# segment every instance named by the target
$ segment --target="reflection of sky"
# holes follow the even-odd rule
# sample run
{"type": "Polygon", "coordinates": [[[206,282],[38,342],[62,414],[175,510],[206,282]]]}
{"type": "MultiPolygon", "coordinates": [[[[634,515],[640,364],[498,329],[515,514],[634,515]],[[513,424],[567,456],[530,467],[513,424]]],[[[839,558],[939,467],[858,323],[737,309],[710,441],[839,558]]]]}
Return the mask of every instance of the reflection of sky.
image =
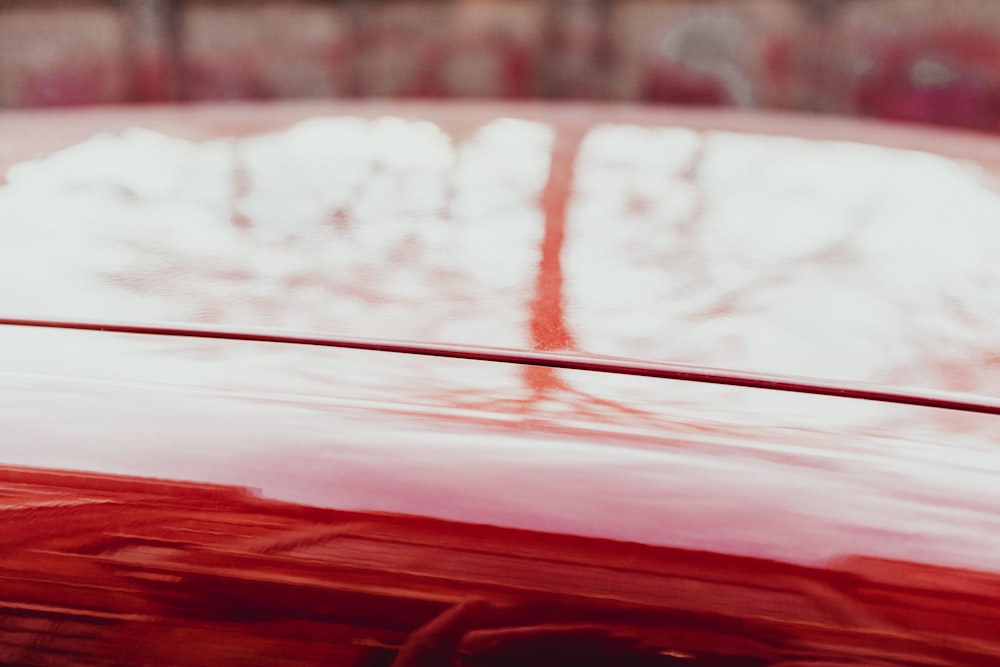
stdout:
{"type": "Polygon", "coordinates": [[[553,129],[542,123],[503,119],[461,129],[398,118],[321,117],[252,137],[192,141],[142,129],[100,135],[46,157],[12,166],[0,188],[0,249],[1,311],[45,316],[219,322],[431,341],[527,346],[540,302],[537,289],[561,288],[570,338],[585,352],[980,392],[1000,393],[993,342],[1000,339],[1000,265],[1000,199],[991,178],[973,165],[929,154],[853,143],[630,125],[599,125],[590,130],[576,155],[562,257],[563,282],[539,279],[541,254],[545,215],[538,203],[552,160],[553,129]]]}
{"type": "Polygon", "coordinates": [[[458,146],[434,124],[396,119],[328,118],[304,122],[285,131],[238,140],[191,142],[144,130],[99,136],[43,159],[14,166],[0,192],[0,213],[7,239],[0,251],[4,283],[19,286],[0,295],[2,310],[60,317],[185,320],[278,326],[371,336],[475,341],[512,346],[526,344],[525,320],[542,224],[534,204],[547,175],[550,132],[544,125],[503,119],[483,126],[458,146]]]}
{"type": "Polygon", "coordinates": [[[586,351],[809,375],[890,382],[994,393],[1000,389],[989,368],[1000,333],[1000,217],[1000,197],[991,179],[974,166],[927,154],[851,143],[610,125],[593,129],[581,148],[564,255],[570,328],[586,351]]]}
{"type": "MultiPolygon", "coordinates": [[[[552,160],[553,129],[542,123],[505,119],[459,128],[397,118],[319,117],[271,133],[195,142],[143,129],[100,135],[44,158],[13,166],[0,188],[2,311],[46,316],[222,322],[393,338],[529,346],[539,285],[562,286],[570,337],[586,352],[994,393],[1000,392],[992,346],[1000,337],[1000,269],[991,257],[1000,251],[1000,200],[989,177],[972,165],[924,153],[850,143],[630,125],[598,125],[588,132],[576,156],[562,257],[563,283],[538,279],[544,222],[539,200],[552,160]]],[[[535,407],[557,414],[593,413],[623,426],[636,416],[615,406],[623,394],[649,414],[725,422],[735,408],[716,388],[664,382],[656,393],[625,378],[596,382],[583,374],[535,407]]],[[[801,404],[770,392],[740,393],[741,422],[756,414],[787,415],[801,404]]],[[[842,420],[884,419],[880,405],[843,401],[813,417],[832,428],[842,420]]]]}

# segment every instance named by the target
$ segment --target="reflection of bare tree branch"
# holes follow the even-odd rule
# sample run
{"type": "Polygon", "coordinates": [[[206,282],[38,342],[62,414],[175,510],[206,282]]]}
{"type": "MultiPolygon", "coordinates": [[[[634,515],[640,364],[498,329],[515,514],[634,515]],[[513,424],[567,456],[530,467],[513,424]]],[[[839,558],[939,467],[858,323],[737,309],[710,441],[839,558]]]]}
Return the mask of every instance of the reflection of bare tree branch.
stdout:
{"type": "Polygon", "coordinates": [[[241,204],[251,191],[250,177],[243,156],[243,150],[240,141],[231,141],[232,149],[232,178],[231,209],[231,224],[238,229],[245,230],[251,228],[251,222],[242,210],[241,204]]]}
{"type": "Polygon", "coordinates": [[[669,265],[671,273],[677,280],[677,289],[670,295],[671,303],[689,306],[685,316],[691,320],[706,321],[746,310],[755,296],[767,293],[775,287],[792,284],[806,271],[815,266],[833,267],[858,265],[863,261],[858,256],[858,236],[871,224],[877,208],[877,201],[867,200],[858,206],[854,214],[846,217],[847,224],[841,237],[812,252],[782,262],[778,265],[753,267],[752,281],[720,291],[718,282],[712,271],[712,252],[706,248],[704,241],[709,229],[704,222],[713,195],[700,181],[701,169],[713,146],[710,136],[703,134],[686,165],[672,177],[693,188],[693,204],[671,224],[673,243],[654,259],[657,268],[669,265]],[[698,294],[707,297],[699,300],[698,294]]]}
{"type": "MultiPolygon", "coordinates": [[[[540,202],[545,218],[544,234],[534,296],[530,306],[531,317],[530,326],[532,343],[535,349],[545,350],[573,348],[574,342],[565,320],[563,281],[561,255],[565,239],[566,211],[571,192],[574,165],[585,130],[581,128],[557,133],[553,148],[548,181],[541,195],[540,202]]],[[[554,369],[527,366],[523,371],[523,377],[538,399],[554,390],[567,388],[554,369]]]]}
{"type": "MultiPolygon", "coordinates": [[[[574,163],[586,129],[580,128],[557,137],[553,152],[548,182],[541,195],[540,204],[545,216],[545,224],[534,296],[530,304],[530,328],[532,344],[537,349],[571,349],[575,345],[572,333],[566,322],[561,257],[566,231],[566,212],[572,190],[574,163]]],[[[540,402],[556,399],[559,411],[592,416],[601,412],[605,421],[656,426],[662,416],[591,395],[573,388],[561,377],[556,369],[525,365],[520,371],[530,394],[525,398],[499,398],[493,393],[464,392],[460,397],[447,389],[439,393],[424,387],[424,398],[437,398],[455,407],[472,410],[505,411],[539,415],[540,402]]],[[[449,285],[449,280],[442,280],[440,284],[449,285]]]]}
{"type": "MultiPolygon", "coordinates": [[[[562,253],[565,241],[567,210],[572,194],[574,170],[580,147],[587,132],[587,127],[575,127],[563,130],[555,138],[548,180],[539,200],[546,219],[534,295],[530,305],[530,327],[532,343],[535,349],[546,350],[575,348],[575,340],[566,319],[562,253]]],[[[533,412],[541,401],[558,398],[560,405],[571,412],[592,417],[599,413],[610,423],[622,419],[627,423],[656,425],[662,420],[662,416],[583,392],[570,386],[554,368],[525,366],[520,372],[531,393],[530,399],[514,402],[521,413],[533,412]]],[[[692,175],[701,154],[692,160],[692,175]]],[[[700,215],[696,213],[690,223],[695,226],[700,215]]]]}
{"type": "MultiPolygon", "coordinates": [[[[849,225],[840,238],[812,252],[785,262],[769,271],[759,273],[752,282],[745,284],[721,294],[711,303],[687,315],[692,318],[707,319],[736,313],[755,295],[766,293],[770,288],[794,282],[803,271],[816,266],[849,266],[859,264],[857,236],[870,224],[873,213],[872,206],[862,206],[849,220],[849,225]]],[[[698,167],[706,152],[707,142],[702,140],[688,167],[682,172],[682,177],[696,187],[697,196],[696,203],[691,212],[677,223],[678,236],[684,243],[679,244],[679,251],[674,254],[674,259],[679,262],[693,258],[705,258],[706,252],[697,246],[703,234],[702,221],[706,208],[706,194],[703,187],[698,187],[697,178],[698,167]]],[[[698,261],[691,266],[690,274],[694,276],[696,271],[701,283],[695,287],[700,288],[715,284],[708,272],[708,262],[698,261]]]]}
{"type": "MultiPolygon", "coordinates": [[[[683,261],[684,259],[698,256],[699,250],[696,246],[700,237],[698,233],[707,207],[707,197],[704,189],[697,186],[698,174],[707,152],[708,144],[705,137],[701,137],[693,154],[687,165],[680,175],[681,180],[692,185],[695,193],[695,200],[687,215],[680,217],[675,224],[677,231],[676,238],[681,241],[676,247],[675,260],[683,261]]],[[[709,280],[706,266],[698,261],[692,269],[698,272],[698,277],[703,281],[709,280]]]]}
{"type": "Polygon", "coordinates": [[[548,181],[541,195],[541,205],[545,218],[545,226],[534,298],[531,304],[531,336],[535,349],[546,350],[572,348],[575,344],[565,321],[561,255],[565,239],[566,211],[571,192],[574,165],[584,133],[583,129],[565,131],[556,137],[548,181]]]}

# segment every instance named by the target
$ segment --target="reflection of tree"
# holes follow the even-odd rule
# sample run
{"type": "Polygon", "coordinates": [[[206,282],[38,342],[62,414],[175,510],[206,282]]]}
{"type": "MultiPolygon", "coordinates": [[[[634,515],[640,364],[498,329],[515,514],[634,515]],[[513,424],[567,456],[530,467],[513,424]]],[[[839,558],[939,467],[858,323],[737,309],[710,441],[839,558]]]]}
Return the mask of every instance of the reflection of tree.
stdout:
{"type": "Polygon", "coordinates": [[[531,304],[531,336],[534,347],[540,350],[569,349],[574,346],[572,336],[566,325],[563,301],[561,255],[565,237],[566,211],[571,193],[573,174],[573,167],[583,135],[581,131],[575,129],[557,136],[553,150],[548,181],[540,199],[541,208],[545,219],[539,266],[536,278],[535,294],[531,304]]]}
{"type": "MultiPolygon", "coordinates": [[[[538,350],[572,350],[576,345],[573,334],[567,323],[562,258],[567,229],[567,210],[572,200],[575,168],[583,141],[589,128],[585,126],[568,126],[557,134],[553,148],[548,179],[539,201],[544,217],[544,228],[534,292],[530,305],[530,328],[532,345],[538,350]]],[[[658,417],[645,411],[631,407],[620,401],[603,398],[572,386],[558,370],[549,367],[523,366],[520,373],[530,390],[530,397],[518,407],[525,412],[544,411],[546,401],[557,401],[559,411],[573,416],[588,415],[593,418],[599,414],[606,420],[614,422],[623,420],[627,423],[656,422],[658,417]]]]}
{"type": "MultiPolygon", "coordinates": [[[[553,148],[548,180],[540,200],[541,208],[544,215],[544,230],[534,293],[530,306],[530,320],[531,340],[535,349],[544,350],[570,349],[574,347],[573,339],[565,320],[561,256],[565,238],[566,212],[571,193],[574,164],[582,138],[582,131],[572,131],[558,134],[553,148]]],[[[528,366],[523,369],[523,376],[537,398],[541,398],[554,390],[566,388],[556,371],[550,368],[528,366]]]]}

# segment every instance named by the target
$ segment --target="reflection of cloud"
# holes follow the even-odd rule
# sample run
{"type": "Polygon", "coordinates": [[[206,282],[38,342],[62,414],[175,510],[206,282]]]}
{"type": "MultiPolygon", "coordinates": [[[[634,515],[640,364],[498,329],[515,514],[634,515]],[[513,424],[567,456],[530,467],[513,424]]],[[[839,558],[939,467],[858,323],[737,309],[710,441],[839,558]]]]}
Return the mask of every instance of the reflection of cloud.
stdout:
{"type": "Polygon", "coordinates": [[[570,324],[583,348],[595,352],[820,376],[909,383],[990,393],[1000,389],[981,364],[1000,337],[1000,265],[994,260],[1000,248],[1000,196],[986,177],[972,166],[929,154],[848,143],[708,132],[700,135],[684,130],[607,126],[596,128],[582,148],[577,167],[579,176],[565,254],[570,324]],[[626,209],[625,203],[637,198],[645,205],[626,209]]]}
{"type": "MultiPolygon", "coordinates": [[[[232,243],[217,221],[228,216],[230,158],[225,141],[195,143],[143,130],[131,130],[118,136],[100,135],[49,157],[12,166],[0,191],[0,218],[3,222],[4,243],[0,247],[0,270],[5,288],[0,295],[0,307],[7,311],[45,313],[65,317],[110,316],[135,319],[168,315],[137,295],[110,288],[104,276],[134,264],[134,251],[125,244],[139,240],[158,249],[169,243],[175,253],[202,253],[207,248],[232,243]]],[[[159,252],[150,252],[140,259],[151,271],[163,261],[159,252]]]]}
{"type": "Polygon", "coordinates": [[[0,251],[4,273],[22,289],[0,295],[0,309],[63,317],[189,320],[296,327],[362,335],[479,342],[513,346],[524,344],[525,301],[530,297],[542,225],[534,204],[547,174],[552,133],[545,125],[499,119],[482,127],[459,147],[436,124],[399,119],[317,118],[279,132],[242,139],[193,142],[143,130],[100,136],[40,160],[14,166],[0,192],[0,215],[12,235],[0,251]]]}

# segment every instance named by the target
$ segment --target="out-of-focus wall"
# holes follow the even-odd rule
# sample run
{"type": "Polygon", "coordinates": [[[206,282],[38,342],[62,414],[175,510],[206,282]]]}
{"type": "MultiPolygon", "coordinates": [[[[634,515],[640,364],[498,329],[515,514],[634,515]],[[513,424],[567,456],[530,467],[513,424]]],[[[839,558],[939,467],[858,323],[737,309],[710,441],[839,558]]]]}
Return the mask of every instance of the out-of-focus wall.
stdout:
{"type": "Polygon", "coordinates": [[[11,107],[107,103],[126,99],[127,56],[125,35],[118,11],[109,3],[80,1],[69,3],[34,2],[0,3],[0,106],[11,107]]]}
{"type": "Polygon", "coordinates": [[[1000,131],[1000,3],[996,0],[0,0],[0,106],[19,107],[147,101],[313,97],[415,97],[580,98],[804,110],[880,116],[1000,131]]]}

